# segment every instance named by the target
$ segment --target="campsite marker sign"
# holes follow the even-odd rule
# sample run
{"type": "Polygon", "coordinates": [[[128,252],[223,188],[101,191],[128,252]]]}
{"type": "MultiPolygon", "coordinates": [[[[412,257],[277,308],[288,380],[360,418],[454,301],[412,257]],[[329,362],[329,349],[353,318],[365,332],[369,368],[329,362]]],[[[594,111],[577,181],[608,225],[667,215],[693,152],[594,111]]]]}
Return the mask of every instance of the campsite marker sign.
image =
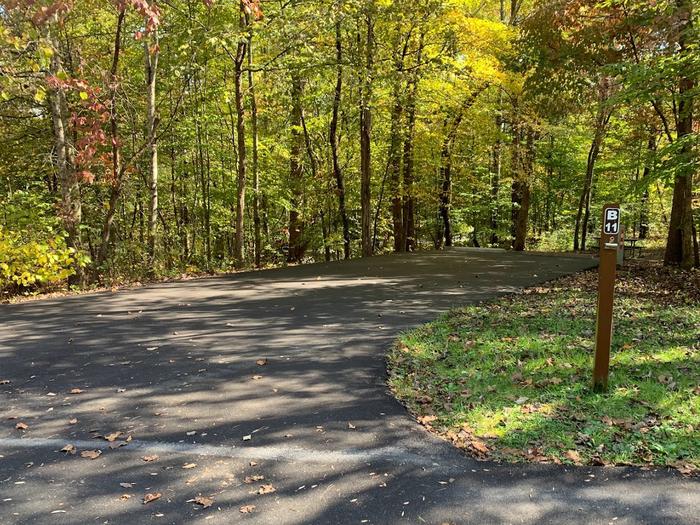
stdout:
{"type": "Polygon", "coordinates": [[[609,371],[609,364],[613,325],[613,302],[616,272],[617,256],[621,241],[620,208],[618,204],[608,204],[603,208],[602,227],[600,242],[600,254],[597,317],[595,360],[593,378],[593,388],[595,392],[603,392],[607,390],[609,371]]]}

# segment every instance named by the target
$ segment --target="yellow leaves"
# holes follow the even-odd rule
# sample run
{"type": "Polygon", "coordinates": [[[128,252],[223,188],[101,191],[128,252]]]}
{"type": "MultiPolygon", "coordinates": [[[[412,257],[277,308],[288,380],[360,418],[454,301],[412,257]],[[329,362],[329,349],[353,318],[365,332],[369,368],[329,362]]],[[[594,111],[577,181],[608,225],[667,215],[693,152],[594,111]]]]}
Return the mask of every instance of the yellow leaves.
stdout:
{"type": "Polygon", "coordinates": [[[39,103],[41,103],[45,102],[47,94],[46,93],[45,89],[41,86],[36,92],[34,96],[34,100],[39,103]]]}
{"type": "Polygon", "coordinates": [[[0,264],[0,289],[12,287],[21,287],[28,288],[33,286],[58,282],[68,277],[74,273],[73,265],[76,261],[82,267],[90,261],[83,256],[75,257],[74,250],[66,246],[65,238],[61,235],[54,235],[46,238],[36,239],[27,238],[26,232],[22,232],[4,229],[0,225],[0,251],[3,255],[3,260],[0,264]]]}

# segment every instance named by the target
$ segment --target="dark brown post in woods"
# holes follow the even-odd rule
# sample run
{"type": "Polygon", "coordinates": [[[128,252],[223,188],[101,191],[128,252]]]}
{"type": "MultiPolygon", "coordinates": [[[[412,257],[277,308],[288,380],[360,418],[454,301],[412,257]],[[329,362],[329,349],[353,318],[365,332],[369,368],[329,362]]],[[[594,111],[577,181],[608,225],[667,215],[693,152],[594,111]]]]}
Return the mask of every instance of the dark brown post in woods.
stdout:
{"type": "Polygon", "coordinates": [[[600,245],[600,254],[597,319],[595,358],[593,381],[593,388],[595,392],[606,392],[608,384],[609,363],[613,324],[613,302],[616,272],[617,258],[620,240],[620,209],[618,204],[609,204],[604,207],[603,212],[600,245]]]}

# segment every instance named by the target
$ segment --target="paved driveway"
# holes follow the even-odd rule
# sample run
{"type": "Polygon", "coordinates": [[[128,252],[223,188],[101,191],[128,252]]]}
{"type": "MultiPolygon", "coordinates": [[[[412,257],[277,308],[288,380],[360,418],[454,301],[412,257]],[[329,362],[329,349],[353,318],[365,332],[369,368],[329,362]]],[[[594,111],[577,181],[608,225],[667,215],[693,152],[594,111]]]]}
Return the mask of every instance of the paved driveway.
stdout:
{"type": "Polygon", "coordinates": [[[381,257],[158,285],[124,292],[91,294],[0,307],[0,380],[11,381],[0,386],[0,523],[80,523],[209,523],[324,524],[369,523],[697,523],[698,484],[668,472],[528,465],[516,466],[475,462],[422,430],[386,391],[384,354],[398,331],[432,319],[452,306],[483,300],[593,265],[592,259],[456,249],[450,251],[381,257]],[[192,501],[200,495],[213,498],[213,506],[204,508],[192,501]],[[102,450],[97,460],[79,457],[81,450],[102,450]],[[143,505],[144,493],[161,493],[160,499],[143,505]],[[76,456],[59,452],[67,443],[78,448],[76,456]],[[29,425],[25,431],[14,429],[19,422],[29,425]]]}

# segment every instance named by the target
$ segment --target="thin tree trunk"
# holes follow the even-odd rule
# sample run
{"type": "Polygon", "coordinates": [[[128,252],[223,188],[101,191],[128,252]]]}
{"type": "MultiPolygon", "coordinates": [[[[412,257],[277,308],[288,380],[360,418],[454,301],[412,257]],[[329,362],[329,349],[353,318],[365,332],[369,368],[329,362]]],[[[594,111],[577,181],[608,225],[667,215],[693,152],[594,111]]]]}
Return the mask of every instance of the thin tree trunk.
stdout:
{"type": "Polygon", "coordinates": [[[499,94],[499,101],[496,118],[496,131],[497,135],[492,150],[491,183],[491,196],[490,227],[491,233],[489,242],[493,245],[497,245],[499,241],[498,234],[499,212],[499,194],[502,165],[502,135],[504,131],[504,120],[501,114],[502,96],[499,94]]]}
{"type": "Polygon", "coordinates": [[[440,174],[441,180],[440,203],[439,209],[442,222],[440,246],[442,246],[442,239],[444,239],[444,244],[447,248],[452,246],[452,231],[450,217],[451,193],[452,182],[451,175],[452,164],[451,149],[451,143],[445,140],[441,152],[441,161],[440,174]]]}
{"type": "MultiPolygon", "coordinates": [[[[237,119],[236,126],[237,150],[238,161],[237,166],[237,187],[235,221],[234,259],[237,267],[242,267],[244,263],[244,228],[246,181],[246,155],[245,132],[245,112],[244,108],[242,79],[243,75],[243,65],[246,55],[247,42],[241,38],[237,45],[236,54],[234,58],[234,96],[237,119]]],[[[239,26],[242,31],[246,26],[244,1],[240,2],[239,26]]]]}
{"type": "Polygon", "coordinates": [[[110,250],[114,218],[119,198],[121,193],[123,172],[121,162],[121,148],[118,125],[116,102],[118,80],[117,76],[121,46],[121,36],[125,13],[125,8],[121,7],[118,15],[110,76],[111,91],[110,96],[110,134],[112,149],[112,177],[109,202],[106,216],[103,224],[102,239],[98,260],[98,266],[102,265],[106,260],[110,250]]]}
{"type": "Polygon", "coordinates": [[[647,157],[644,162],[644,166],[642,180],[646,182],[647,186],[642,197],[639,219],[639,239],[646,239],[649,231],[649,223],[648,212],[650,195],[648,190],[649,178],[654,160],[653,159],[656,151],[657,145],[656,130],[652,130],[650,133],[647,145],[647,157]]]}
{"type": "MultiPolygon", "coordinates": [[[[79,183],[72,158],[73,145],[66,131],[66,123],[67,109],[65,95],[61,87],[49,87],[48,98],[52,120],[55,156],[55,160],[61,197],[59,211],[62,224],[68,235],[67,242],[69,247],[79,250],[81,245],[80,238],[80,228],[82,212],[79,183]]],[[[57,39],[50,35],[53,51],[50,66],[50,72],[52,76],[56,77],[63,71],[60,47],[57,39]]],[[[76,264],[74,268],[76,280],[82,280],[82,269],[76,264]]]]}
{"type": "Polygon", "coordinates": [[[336,14],[337,18],[335,25],[336,69],[336,82],[334,92],[332,115],[329,130],[329,139],[331,148],[333,171],[336,184],[336,189],[338,200],[340,218],[342,223],[343,235],[343,249],[344,259],[349,259],[351,256],[351,247],[349,227],[349,221],[346,208],[346,194],[344,176],[339,163],[338,144],[338,132],[339,111],[342,94],[342,82],[343,72],[342,63],[343,55],[342,50],[341,27],[340,15],[336,14]]]}
{"type": "Polygon", "coordinates": [[[441,151],[440,178],[441,183],[439,199],[439,212],[442,220],[442,224],[439,246],[442,246],[443,238],[445,247],[452,247],[452,231],[450,215],[452,184],[452,151],[456,138],[457,131],[463,117],[463,112],[461,109],[459,113],[449,125],[446,121],[444,127],[448,130],[443,140],[441,151]]]}
{"type": "Polygon", "coordinates": [[[599,106],[596,118],[596,123],[594,134],[588,154],[586,171],[583,188],[580,197],[575,224],[574,241],[574,251],[585,251],[588,224],[590,212],[591,189],[595,170],[595,166],[605,134],[607,126],[611,117],[611,111],[606,107],[608,95],[606,87],[601,87],[601,95],[598,102],[599,106]],[[579,246],[579,238],[581,242],[579,246]]]}
{"type": "MultiPolygon", "coordinates": [[[[413,192],[414,180],[414,148],[416,117],[416,100],[419,80],[418,71],[414,70],[409,84],[408,96],[406,104],[406,130],[403,148],[403,181],[404,187],[402,219],[403,239],[404,243],[403,250],[412,252],[416,247],[415,214],[415,204],[413,192]]],[[[423,40],[423,35],[421,35],[416,63],[420,64],[422,56],[423,40]]]]}
{"type": "Polygon", "coordinates": [[[373,246],[371,232],[371,181],[372,177],[371,164],[371,131],[372,127],[371,118],[372,80],[374,55],[374,36],[373,5],[369,5],[365,17],[366,26],[365,55],[365,67],[361,81],[362,89],[360,100],[360,131],[361,177],[361,231],[362,253],[363,257],[372,256],[373,246]]]}
{"type": "Polygon", "coordinates": [[[152,47],[149,48],[148,40],[144,40],[145,69],[147,96],[147,124],[146,128],[149,153],[149,185],[150,195],[148,229],[148,249],[152,265],[156,255],[158,200],[158,147],[156,135],[157,120],[156,109],[156,87],[159,52],[158,46],[159,44],[157,31],[154,31],[152,37],[152,47]]]}
{"type": "Polygon", "coordinates": [[[258,167],[258,119],[257,102],[252,68],[253,62],[252,33],[248,38],[248,85],[251,108],[252,148],[252,164],[251,168],[253,179],[253,211],[254,233],[254,251],[255,265],[258,269],[261,265],[261,253],[262,249],[261,232],[260,201],[260,185],[258,167]]]}
{"type": "Polygon", "coordinates": [[[195,162],[196,162],[202,191],[202,202],[204,233],[204,243],[207,271],[211,263],[211,223],[208,168],[205,165],[205,158],[202,127],[200,122],[203,116],[204,97],[200,91],[200,86],[198,81],[197,89],[199,113],[195,115],[195,131],[197,151],[195,162]]]}
{"type": "Polygon", "coordinates": [[[391,113],[391,119],[389,143],[387,155],[387,165],[389,185],[391,197],[391,207],[394,243],[394,252],[402,252],[405,248],[405,243],[403,237],[403,220],[402,213],[403,209],[401,191],[401,161],[400,150],[401,138],[400,134],[401,122],[401,117],[403,112],[402,99],[402,84],[399,76],[401,67],[399,65],[394,73],[398,77],[394,79],[393,96],[393,105],[391,113]]]}
{"type": "Polygon", "coordinates": [[[303,226],[299,211],[302,203],[303,167],[301,162],[302,138],[302,107],[301,103],[302,89],[302,82],[298,72],[294,71],[291,80],[292,84],[291,95],[292,102],[291,115],[290,173],[291,207],[289,211],[289,245],[287,261],[292,263],[301,261],[303,253],[302,240],[303,226]]]}

